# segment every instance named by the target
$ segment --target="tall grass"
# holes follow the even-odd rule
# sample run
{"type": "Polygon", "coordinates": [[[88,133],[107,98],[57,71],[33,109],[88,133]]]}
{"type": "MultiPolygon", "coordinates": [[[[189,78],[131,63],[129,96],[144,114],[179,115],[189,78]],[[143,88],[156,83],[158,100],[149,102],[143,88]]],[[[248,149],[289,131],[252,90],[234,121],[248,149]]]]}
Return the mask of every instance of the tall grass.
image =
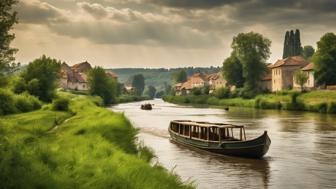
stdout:
{"type": "Polygon", "coordinates": [[[148,163],[153,156],[150,149],[138,146],[136,142],[137,131],[123,114],[115,113],[103,108],[99,107],[92,101],[91,97],[71,95],[70,108],[75,114],[67,112],[53,111],[47,109],[23,114],[1,117],[0,122],[4,129],[0,133],[1,137],[0,154],[0,188],[126,188],[164,188],[194,188],[190,185],[184,184],[180,178],[168,172],[160,166],[152,166],[148,163]],[[55,118],[62,119],[56,130],[54,123],[55,118]]]}

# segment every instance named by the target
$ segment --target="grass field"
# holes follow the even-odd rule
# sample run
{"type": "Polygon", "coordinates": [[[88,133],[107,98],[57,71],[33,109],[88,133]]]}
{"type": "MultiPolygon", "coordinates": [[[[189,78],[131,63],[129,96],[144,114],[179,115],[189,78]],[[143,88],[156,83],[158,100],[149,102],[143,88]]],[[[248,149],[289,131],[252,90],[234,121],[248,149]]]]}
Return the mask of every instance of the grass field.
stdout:
{"type": "Polygon", "coordinates": [[[63,93],[70,99],[70,112],[56,112],[50,110],[50,105],[44,106],[41,110],[29,113],[0,117],[0,188],[89,188],[126,188],[130,189],[173,188],[193,188],[192,184],[184,184],[177,176],[158,165],[153,165],[149,162],[153,155],[150,149],[137,145],[136,140],[137,131],[123,114],[115,113],[97,106],[99,99],[87,96],[81,96],[63,93]]]}
{"type": "Polygon", "coordinates": [[[326,113],[336,113],[336,91],[315,91],[304,93],[300,93],[293,91],[287,91],[271,94],[262,94],[253,99],[233,98],[219,99],[215,97],[203,95],[201,96],[168,96],[164,97],[165,101],[178,104],[182,104],[199,105],[199,104],[223,107],[232,106],[248,107],[252,108],[269,109],[291,110],[308,111],[326,113]]]}

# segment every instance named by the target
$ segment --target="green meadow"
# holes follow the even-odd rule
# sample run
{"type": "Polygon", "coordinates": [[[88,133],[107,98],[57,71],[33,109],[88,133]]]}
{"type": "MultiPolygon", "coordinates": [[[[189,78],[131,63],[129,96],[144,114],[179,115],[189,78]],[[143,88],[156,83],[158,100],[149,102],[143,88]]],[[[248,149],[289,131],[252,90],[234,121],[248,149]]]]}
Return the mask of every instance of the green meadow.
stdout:
{"type": "Polygon", "coordinates": [[[95,97],[75,95],[67,93],[60,93],[62,97],[70,99],[69,111],[64,112],[52,110],[51,105],[44,105],[42,109],[37,111],[0,117],[0,188],[35,188],[106,188],[149,189],[193,188],[192,183],[183,183],[179,177],[173,173],[168,171],[151,160],[154,156],[152,150],[138,143],[137,136],[138,130],[132,126],[128,119],[122,114],[113,112],[99,106],[101,99],[95,97]]]}

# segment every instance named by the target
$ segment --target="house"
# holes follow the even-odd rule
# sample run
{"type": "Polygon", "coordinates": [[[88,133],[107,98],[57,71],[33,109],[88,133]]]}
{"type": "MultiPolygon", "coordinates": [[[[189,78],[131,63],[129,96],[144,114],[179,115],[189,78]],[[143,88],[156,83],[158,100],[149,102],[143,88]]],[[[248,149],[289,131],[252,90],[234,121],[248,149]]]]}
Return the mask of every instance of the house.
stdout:
{"type": "Polygon", "coordinates": [[[208,85],[207,75],[206,75],[202,73],[195,73],[187,79],[187,81],[183,83],[179,83],[175,85],[175,89],[176,95],[183,95],[190,94],[193,88],[200,88],[205,86],[208,85]]]}
{"type": "Polygon", "coordinates": [[[205,86],[209,86],[210,87],[210,91],[208,92],[212,93],[215,90],[221,87],[225,87],[227,82],[226,81],[223,77],[221,73],[219,72],[220,73],[215,73],[207,75],[202,73],[196,73],[189,77],[186,82],[182,83],[178,83],[175,85],[175,89],[176,95],[185,95],[190,94],[193,88],[201,88],[205,86]]]}
{"type": "Polygon", "coordinates": [[[272,90],[273,92],[280,91],[285,89],[289,89],[293,88],[294,83],[293,82],[293,77],[295,72],[303,68],[309,64],[310,63],[301,56],[293,56],[285,59],[278,60],[275,64],[273,64],[270,68],[272,71],[272,90]]]}
{"type": "MultiPolygon", "coordinates": [[[[309,63],[309,64],[302,68],[301,71],[307,74],[308,75],[308,79],[306,83],[303,86],[303,88],[307,90],[311,90],[315,88],[316,85],[314,75],[314,65],[313,63],[309,63]]],[[[292,88],[299,89],[301,86],[295,82],[295,77],[293,77],[293,79],[294,87],[292,88]]]]}
{"type": "Polygon", "coordinates": [[[209,92],[210,94],[214,92],[216,89],[220,88],[225,87],[227,83],[225,79],[224,79],[222,74],[219,72],[217,73],[209,74],[207,77],[208,83],[210,87],[210,91],[209,92]]]}
{"type": "Polygon", "coordinates": [[[83,63],[76,64],[70,67],[65,63],[64,62],[61,66],[61,83],[60,81],[61,88],[68,90],[76,90],[85,91],[89,90],[89,88],[87,78],[87,72],[92,69],[91,65],[87,62],[83,62],[83,63]]]}

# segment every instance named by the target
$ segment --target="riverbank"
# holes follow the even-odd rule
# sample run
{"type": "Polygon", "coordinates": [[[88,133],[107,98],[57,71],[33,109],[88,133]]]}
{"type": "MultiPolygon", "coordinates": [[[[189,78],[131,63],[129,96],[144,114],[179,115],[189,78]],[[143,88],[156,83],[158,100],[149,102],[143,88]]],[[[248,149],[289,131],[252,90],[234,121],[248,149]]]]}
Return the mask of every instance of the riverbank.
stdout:
{"type": "Polygon", "coordinates": [[[258,95],[255,99],[232,98],[220,99],[212,96],[206,95],[202,95],[196,96],[192,95],[184,96],[166,96],[163,98],[165,101],[177,104],[192,105],[205,105],[223,107],[231,106],[244,107],[263,109],[293,110],[298,111],[307,111],[325,113],[336,113],[336,91],[316,91],[304,93],[299,93],[292,91],[288,91],[274,94],[266,94],[258,95]]]}
{"type": "Polygon", "coordinates": [[[50,105],[46,105],[40,110],[27,113],[0,117],[0,161],[0,188],[168,188],[194,188],[190,185],[184,184],[178,176],[168,172],[159,165],[151,165],[150,159],[154,156],[150,149],[137,144],[136,137],[138,132],[123,114],[113,112],[98,106],[100,99],[94,97],[65,93],[66,97],[70,99],[70,110],[66,112],[52,111],[50,105]]]}

